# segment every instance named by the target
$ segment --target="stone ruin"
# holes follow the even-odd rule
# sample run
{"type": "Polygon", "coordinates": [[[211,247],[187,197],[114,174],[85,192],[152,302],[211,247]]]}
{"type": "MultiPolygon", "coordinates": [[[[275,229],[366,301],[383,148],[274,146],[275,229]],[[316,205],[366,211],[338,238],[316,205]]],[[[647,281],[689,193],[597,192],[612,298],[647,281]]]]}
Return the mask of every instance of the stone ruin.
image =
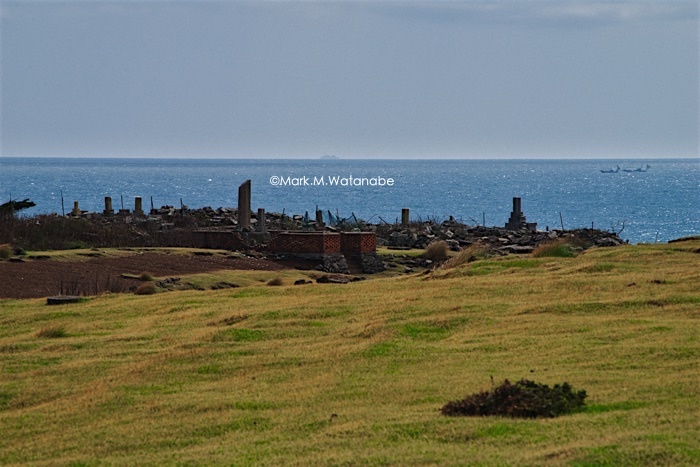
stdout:
{"type": "Polygon", "coordinates": [[[505,226],[505,230],[518,231],[524,229],[532,232],[536,232],[536,223],[528,223],[521,209],[521,197],[513,197],[513,209],[511,213],[508,221],[505,226]]]}
{"type": "Polygon", "coordinates": [[[177,246],[186,246],[247,251],[283,260],[300,260],[307,263],[316,263],[316,268],[328,272],[340,273],[355,272],[372,273],[384,270],[386,265],[376,253],[377,245],[397,250],[414,248],[423,249],[433,242],[443,240],[454,252],[478,242],[501,254],[532,252],[537,245],[561,237],[573,237],[584,246],[614,246],[623,243],[617,234],[593,229],[537,231],[535,223],[527,222],[522,210],[521,197],[513,198],[513,209],[505,227],[468,226],[452,218],[440,223],[433,221],[411,222],[409,208],[402,208],[400,223],[369,224],[355,218],[352,222],[347,219],[342,220],[328,212],[328,223],[324,222],[324,211],[316,210],[314,217],[266,212],[262,207],[255,214],[251,210],[251,181],[247,180],[239,187],[238,208],[210,208],[190,209],[181,202],[180,209],[168,205],[154,210],[152,198],[150,213],[143,212],[142,197],[135,197],[133,213],[123,207],[115,215],[111,197],[105,197],[104,212],[98,213],[81,211],[77,200],[69,217],[87,219],[105,223],[120,222],[130,224],[150,235],[172,230],[183,231],[177,246]]]}

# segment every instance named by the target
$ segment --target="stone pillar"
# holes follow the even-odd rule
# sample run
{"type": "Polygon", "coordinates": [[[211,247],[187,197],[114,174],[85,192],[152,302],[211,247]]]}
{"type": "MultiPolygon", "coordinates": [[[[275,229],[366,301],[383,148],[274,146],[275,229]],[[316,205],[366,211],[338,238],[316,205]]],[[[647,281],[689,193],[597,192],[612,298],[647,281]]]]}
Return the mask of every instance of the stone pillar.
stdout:
{"type": "Polygon", "coordinates": [[[521,198],[519,197],[513,197],[513,210],[507,223],[505,226],[506,229],[514,231],[522,229],[527,229],[531,231],[536,231],[536,223],[528,223],[522,211],[521,198]]]}
{"type": "Polygon", "coordinates": [[[140,197],[135,197],[134,210],[134,215],[137,216],[143,216],[144,214],[142,206],[142,198],[140,197]]]}
{"type": "Polygon", "coordinates": [[[513,213],[516,214],[522,214],[521,202],[521,198],[519,197],[514,197],[513,200],[513,213]]]}
{"type": "Polygon", "coordinates": [[[323,211],[321,210],[316,210],[316,215],[315,213],[316,221],[316,226],[319,228],[323,228],[324,226],[323,215],[323,211]]]}
{"type": "Polygon", "coordinates": [[[406,228],[409,226],[410,218],[410,212],[409,208],[402,208],[401,218],[402,220],[401,221],[402,227],[406,228]]]}
{"type": "Polygon", "coordinates": [[[266,228],[265,209],[263,208],[258,208],[257,214],[257,218],[256,231],[262,233],[266,232],[266,228]]]}
{"type": "Polygon", "coordinates": [[[105,206],[103,214],[106,216],[110,216],[114,214],[113,206],[112,205],[112,201],[111,197],[107,196],[106,198],[105,196],[105,206]]]}
{"type": "Polygon", "coordinates": [[[81,216],[82,213],[79,207],[79,203],[78,201],[74,201],[74,207],[71,213],[74,216],[81,216]]]}
{"type": "Polygon", "coordinates": [[[242,184],[240,185],[238,193],[238,228],[241,230],[250,228],[251,200],[251,180],[247,180],[242,184]]]}

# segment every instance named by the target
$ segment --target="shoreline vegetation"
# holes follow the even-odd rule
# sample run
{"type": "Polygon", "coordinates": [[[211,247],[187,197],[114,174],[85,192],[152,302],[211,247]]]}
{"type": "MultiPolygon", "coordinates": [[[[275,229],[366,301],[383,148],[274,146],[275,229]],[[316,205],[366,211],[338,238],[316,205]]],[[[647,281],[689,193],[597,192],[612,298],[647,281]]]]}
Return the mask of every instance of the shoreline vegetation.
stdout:
{"type": "MultiPolygon", "coordinates": [[[[177,463],[244,464],[434,464],[447,465],[474,464],[693,465],[700,463],[697,370],[700,348],[698,323],[700,238],[669,243],[594,247],[566,256],[559,246],[538,254],[487,256],[474,246],[466,255],[450,254],[443,266],[414,273],[350,283],[291,285],[299,271],[229,271],[225,277],[213,272],[197,274],[198,281],[237,283],[240,287],[147,294],[103,294],[72,304],[47,307],[44,299],[0,300],[0,433],[3,439],[0,460],[4,464],[122,464],[177,463]],[[446,403],[493,388],[493,381],[529,380],[552,386],[564,381],[587,392],[586,406],[581,411],[555,418],[517,419],[499,416],[445,417],[439,411],[446,403]]],[[[150,285],[162,279],[142,271],[131,279],[150,285]]]]}

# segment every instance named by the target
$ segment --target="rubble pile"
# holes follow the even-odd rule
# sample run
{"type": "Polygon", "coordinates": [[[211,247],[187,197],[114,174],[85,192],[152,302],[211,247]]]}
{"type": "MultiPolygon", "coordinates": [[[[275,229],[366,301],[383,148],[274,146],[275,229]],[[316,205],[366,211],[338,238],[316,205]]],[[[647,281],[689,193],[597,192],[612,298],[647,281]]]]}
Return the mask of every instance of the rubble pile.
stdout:
{"type": "Polygon", "coordinates": [[[579,229],[567,231],[556,230],[548,231],[533,231],[525,228],[518,230],[508,230],[504,228],[477,226],[473,227],[452,221],[447,221],[440,224],[429,222],[412,224],[407,228],[396,226],[384,225],[376,227],[377,239],[378,246],[384,246],[395,249],[423,249],[432,242],[441,240],[445,241],[451,250],[458,251],[476,243],[487,245],[490,249],[506,253],[514,253],[519,254],[530,253],[540,244],[560,238],[565,238],[575,245],[585,249],[594,246],[616,246],[625,243],[616,233],[592,229],[579,229]]]}

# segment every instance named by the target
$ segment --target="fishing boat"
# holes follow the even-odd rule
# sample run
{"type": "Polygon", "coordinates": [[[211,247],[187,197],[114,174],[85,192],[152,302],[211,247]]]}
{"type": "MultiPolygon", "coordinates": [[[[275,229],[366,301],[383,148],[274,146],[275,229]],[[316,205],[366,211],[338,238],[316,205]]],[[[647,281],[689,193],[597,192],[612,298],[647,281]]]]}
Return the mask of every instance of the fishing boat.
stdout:
{"type": "Polygon", "coordinates": [[[620,168],[618,164],[615,169],[601,169],[600,172],[603,173],[616,173],[620,171],[620,168]]]}
{"type": "Polygon", "coordinates": [[[622,169],[623,171],[628,173],[639,172],[645,172],[652,167],[648,164],[647,163],[645,167],[641,167],[634,169],[622,169]]]}

